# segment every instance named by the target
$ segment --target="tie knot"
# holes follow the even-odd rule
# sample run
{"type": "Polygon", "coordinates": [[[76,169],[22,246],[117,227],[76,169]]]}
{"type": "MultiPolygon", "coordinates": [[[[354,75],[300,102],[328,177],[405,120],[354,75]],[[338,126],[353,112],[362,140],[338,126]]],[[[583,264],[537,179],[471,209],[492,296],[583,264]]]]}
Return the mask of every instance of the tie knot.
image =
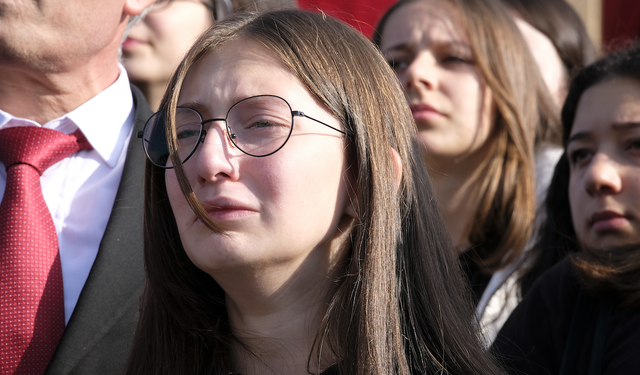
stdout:
{"type": "Polygon", "coordinates": [[[78,130],[72,134],[67,134],[54,130],[45,128],[20,126],[7,128],[0,130],[0,161],[4,164],[6,169],[15,164],[28,164],[35,168],[41,174],[52,165],[82,149],[91,149],[90,145],[82,133],[78,130]]]}

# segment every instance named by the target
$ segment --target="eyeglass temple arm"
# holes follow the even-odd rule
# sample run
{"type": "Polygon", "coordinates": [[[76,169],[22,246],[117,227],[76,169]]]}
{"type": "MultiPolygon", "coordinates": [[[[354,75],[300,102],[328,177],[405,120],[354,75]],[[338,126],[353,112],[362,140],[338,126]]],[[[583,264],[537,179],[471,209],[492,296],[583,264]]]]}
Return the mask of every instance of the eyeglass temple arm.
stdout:
{"type": "Polygon", "coordinates": [[[295,116],[305,117],[328,127],[344,135],[346,135],[346,133],[345,132],[334,127],[321,121],[311,117],[305,114],[304,112],[300,111],[292,111],[292,115],[295,116]]]}

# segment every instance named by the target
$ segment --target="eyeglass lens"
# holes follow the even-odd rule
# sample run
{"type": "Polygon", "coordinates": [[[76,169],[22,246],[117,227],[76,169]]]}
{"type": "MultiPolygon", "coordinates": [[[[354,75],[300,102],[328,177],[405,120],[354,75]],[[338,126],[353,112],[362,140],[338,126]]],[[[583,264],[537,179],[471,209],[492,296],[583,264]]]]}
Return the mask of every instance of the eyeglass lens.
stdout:
{"type": "MultiPolygon", "coordinates": [[[[292,131],[293,119],[291,107],[284,99],[274,96],[264,95],[247,98],[235,104],[229,109],[226,119],[226,127],[227,135],[235,147],[249,155],[259,157],[266,156],[274,153],[284,146],[292,131]]],[[[210,125],[211,120],[204,121],[199,113],[194,109],[183,107],[176,108],[175,126],[179,157],[185,163],[195,151],[210,125]]],[[[169,150],[165,132],[165,115],[162,111],[155,114],[148,120],[143,133],[143,145],[150,160],[158,166],[166,167],[169,160],[169,150]]]]}

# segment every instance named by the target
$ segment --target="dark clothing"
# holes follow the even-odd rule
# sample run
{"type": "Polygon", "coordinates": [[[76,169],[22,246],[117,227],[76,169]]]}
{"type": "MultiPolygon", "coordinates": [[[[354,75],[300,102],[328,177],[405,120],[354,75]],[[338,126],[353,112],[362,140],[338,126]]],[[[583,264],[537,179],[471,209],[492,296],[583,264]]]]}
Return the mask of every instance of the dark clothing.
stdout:
{"type": "Polygon", "coordinates": [[[144,164],[145,158],[137,133],[143,126],[152,113],[146,100],[140,91],[132,85],[135,113],[135,120],[120,184],[108,224],[101,242],[98,253],[77,304],[47,370],[45,375],[72,374],[82,375],[93,374],[118,374],[122,373],[137,324],[140,297],[144,286],[143,247],[142,228],[144,164]]]}
{"type": "MultiPolygon", "coordinates": [[[[505,366],[510,374],[559,374],[579,292],[597,302],[578,314],[587,314],[583,340],[578,341],[576,367],[567,372],[573,374],[587,374],[592,353],[597,313],[597,303],[602,303],[604,299],[595,297],[583,290],[577,280],[576,271],[570,259],[566,259],[553,267],[538,280],[504,325],[493,345],[492,349],[505,366]]],[[[612,309],[603,347],[601,374],[633,374],[640,373],[640,310],[624,310],[612,299],[612,309]]]]}
{"type": "Polygon", "coordinates": [[[482,268],[474,259],[478,259],[483,254],[484,248],[476,246],[459,255],[458,259],[461,265],[465,278],[473,293],[474,299],[474,306],[477,305],[480,300],[492,277],[492,273],[482,268]]]}
{"type": "MultiPolygon", "coordinates": [[[[338,375],[338,367],[337,365],[333,365],[324,371],[320,374],[318,375],[338,375]]],[[[242,374],[231,372],[230,375],[240,375],[242,374]]]]}

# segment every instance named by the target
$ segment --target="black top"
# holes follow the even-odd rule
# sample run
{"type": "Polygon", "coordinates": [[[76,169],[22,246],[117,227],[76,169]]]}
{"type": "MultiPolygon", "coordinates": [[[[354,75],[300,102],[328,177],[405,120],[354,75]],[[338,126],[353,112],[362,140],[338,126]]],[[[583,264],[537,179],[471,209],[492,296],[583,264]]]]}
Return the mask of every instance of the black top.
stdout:
{"type": "MultiPolygon", "coordinates": [[[[338,367],[337,365],[333,365],[318,375],[338,375],[338,367]]],[[[242,374],[231,372],[230,375],[240,375],[242,374]]]]}
{"type": "Polygon", "coordinates": [[[486,250],[485,247],[479,246],[475,246],[458,255],[458,258],[465,277],[474,297],[474,306],[478,304],[482,296],[492,277],[492,273],[488,270],[479,265],[476,259],[480,259],[486,250]]]}
{"type": "MultiPolygon", "coordinates": [[[[575,268],[568,258],[553,267],[539,279],[512,314],[501,330],[492,348],[510,374],[555,374],[559,373],[576,304],[581,288],[577,280],[575,268]]],[[[602,374],[633,374],[640,373],[640,311],[636,309],[631,311],[623,309],[614,302],[608,329],[605,334],[604,351],[602,355],[602,374]]],[[[590,314],[588,327],[584,332],[584,339],[579,341],[576,368],[569,373],[587,374],[595,330],[595,318],[597,314],[592,307],[581,313],[590,314]]]]}

